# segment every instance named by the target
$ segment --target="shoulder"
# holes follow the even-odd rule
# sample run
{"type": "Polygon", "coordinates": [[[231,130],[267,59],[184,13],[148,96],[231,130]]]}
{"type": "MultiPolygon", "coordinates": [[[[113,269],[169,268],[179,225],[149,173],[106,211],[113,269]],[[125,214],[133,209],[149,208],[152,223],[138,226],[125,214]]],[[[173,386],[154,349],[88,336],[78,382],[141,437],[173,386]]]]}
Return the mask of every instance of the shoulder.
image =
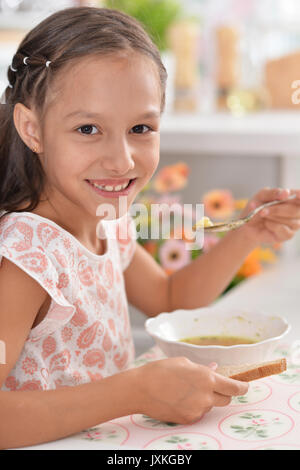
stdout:
{"type": "Polygon", "coordinates": [[[22,266],[41,274],[50,264],[59,270],[74,266],[74,248],[68,235],[51,221],[29,213],[15,212],[6,215],[0,219],[0,254],[4,255],[12,260],[17,260],[22,266]]]}
{"type": "MultiPolygon", "coordinates": [[[[68,243],[64,243],[64,236],[58,228],[45,220],[36,218],[30,214],[14,213],[7,215],[0,223],[0,268],[4,266],[6,275],[8,269],[14,270],[18,267],[39,284],[54,301],[54,306],[66,310],[61,314],[54,314],[59,318],[63,317],[63,321],[74,313],[73,299],[76,289],[76,285],[73,266],[76,258],[72,247],[67,250],[68,243]],[[15,266],[6,261],[12,262],[15,266]]],[[[54,331],[59,321],[49,317],[45,332],[54,331]]],[[[45,325],[44,321],[34,329],[35,335],[44,331],[45,325]]],[[[33,286],[32,280],[20,273],[24,280],[22,286],[26,279],[33,286]]],[[[39,288],[40,297],[47,296],[39,288]]]]}
{"type": "Polygon", "coordinates": [[[59,244],[63,245],[67,248],[70,248],[70,240],[66,232],[56,224],[50,220],[35,214],[13,212],[15,213],[5,214],[3,218],[0,218],[0,239],[3,244],[6,240],[14,238],[19,240],[19,244],[14,246],[19,252],[30,248],[35,245],[40,247],[43,250],[50,249],[55,245],[59,244]]]}

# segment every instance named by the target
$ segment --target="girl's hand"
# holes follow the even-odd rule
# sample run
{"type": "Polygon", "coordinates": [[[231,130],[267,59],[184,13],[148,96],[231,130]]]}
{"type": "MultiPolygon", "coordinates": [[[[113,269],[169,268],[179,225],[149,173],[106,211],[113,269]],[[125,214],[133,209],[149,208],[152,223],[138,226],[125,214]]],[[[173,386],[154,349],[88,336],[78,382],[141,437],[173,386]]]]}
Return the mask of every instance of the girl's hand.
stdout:
{"type": "Polygon", "coordinates": [[[197,421],[214,406],[225,406],[229,404],[232,396],[244,395],[248,390],[249,384],[221,376],[214,372],[217,364],[212,364],[208,367],[196,364],[184,357],[176,357],[154,361],[136,369],[135,389],[137,413],[141,413],[158,420],[166,422],[174,422],[180,424],[189,424],[197,421]]]}
{"type": "Polygon", "coordinates": [[[243,217],[260,205],[267,202],[275,200],[283,200],[291,195],[296,194],[296,199],[274,206],[262,210],[246,224],[238,230],[242,232],[248,238],[257,243],[279,243],[291,239],[300,228],[300,190],[279,189],[279,188],[272,189],[268,188],[264,188],[255,195],[249,202],[247,206],[241,215],[243,217]]]}

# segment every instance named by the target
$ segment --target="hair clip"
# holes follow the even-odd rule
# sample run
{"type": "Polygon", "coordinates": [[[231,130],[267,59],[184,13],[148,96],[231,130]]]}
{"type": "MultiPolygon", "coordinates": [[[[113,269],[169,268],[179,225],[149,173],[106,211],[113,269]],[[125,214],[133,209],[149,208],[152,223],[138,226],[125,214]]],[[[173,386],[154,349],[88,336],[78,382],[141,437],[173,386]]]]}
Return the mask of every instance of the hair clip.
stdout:
{"type": "Polygon", "coordinates": [[[29,65],[27,63],[27,59],[30,57],[26,57],[23,59],[23,62],[25,65],[29,65]]]}
{"type": "Polygon", "coordinates": [[[46,67],[50,67],[49,66],[51,62],[52,61],[47,60],[49,61],[46,61],[46,65],[45,63],[46,67]]]}
{"type": "Polygon", "coordinates": [[[15,69],[11,66],[13,65],[10,65],[10,69],[14,72],[17,72],[17,69],[15,69]]]}

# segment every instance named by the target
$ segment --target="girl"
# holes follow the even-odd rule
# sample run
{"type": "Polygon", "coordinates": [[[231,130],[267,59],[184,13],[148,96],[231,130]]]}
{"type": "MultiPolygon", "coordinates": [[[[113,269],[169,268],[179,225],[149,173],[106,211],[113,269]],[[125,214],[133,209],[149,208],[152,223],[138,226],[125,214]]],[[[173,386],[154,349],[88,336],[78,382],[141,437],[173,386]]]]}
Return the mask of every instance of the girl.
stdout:
{"type": "MultiPolygon", "coordinates": [[[[84,7],[61,10],[48,17],[24,37],[8,70],[9,81],[1,111],[0,161],[0,207],[4,212],[0,221],[0,337],[6,346],[6,364],[0,364],[0,448],[10,448],[31,445],[61,438],[106,421],[129,414],[142,413],[159,420],[183,423],[195,422],[214,406],[226,406],[233,396],[247,393],[248,384],[226,378],[214,372],[214,368],[197,365],[182,357],[165,359],[136,368],[129,368],[134,352],[128,317],[127,299],[149,316],[179,308],[188,309],[207,305],[215,299],[226,286],[248,253],[259,243],[288,240],[300,226],[299,200],[283,204],[255,217],[248,225],[228,235],[211,251],[169,277],[135,241],[133,221],[128,215],[129,205],[155,172],[159,158],[159,124],[165,101],[166,72],[156,48],[139,24],[127,15],[108,9],[84,7]],[[103,209],[109,207],[116,211],[112,220],[104,220],[103,209]],[[128,225],[127,237],[120,235],[128,225]],[[118,204],[122,195],[127,204],[118,204]]],[[[264,189],[255,196],[246,211],[263,202],[288,196],[289,191],[264,189]]]]}

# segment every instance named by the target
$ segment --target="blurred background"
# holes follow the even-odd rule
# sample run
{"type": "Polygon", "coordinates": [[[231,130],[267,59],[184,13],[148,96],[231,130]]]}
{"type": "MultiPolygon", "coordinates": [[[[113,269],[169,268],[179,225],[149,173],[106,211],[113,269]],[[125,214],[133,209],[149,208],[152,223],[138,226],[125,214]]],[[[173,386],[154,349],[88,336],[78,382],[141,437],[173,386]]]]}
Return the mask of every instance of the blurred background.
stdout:
{"type": "Polygon", "coordinates": [[[17,45],[25,34],[43,19],[53,12],[63,8],[82,5],[101,6],[120,9],[136,17],[143,23],[161,51],[165,61],[172,73],[170,77],[168,109],[174,111],[207,112],[226,109],[237,115],[261,109],[282,109],[299,107],[299,104],[292,103],[290,89],[292,82],[297,79],[300,50],[300,3],[296,0],[47,0],[0,0],[0,42],[1,50],[0,89],[4,88],[6,81],[6,69],[17,45]]]}
{"type": "Polygon", "coordinates": [[[162,122],[161,166],[167,165],[184,158],[192,169],[189,184],[184,191],[184,199],[193,204],[199,200],[199,192],[222,186],[233,190],[237,197],[247,197],[263,186],[297,184],[298,162],[293,158],[298,144],[297,138],[300,103],[300,4],[298,0],[47,0],[0,0],[0,95],[7,85],[7,70],[18,44],[26,33],[43,19],[58,9],[79,5],[102,6],[120,9],[134,16],[141,21],[158,46],[169,75],[166,108],[162,122]]]}
{"type": "MultiPolygon", "coordinates": [[[[159,169],[182,162],[189,168],[189,180],[182,191],[182,202],[193,204],[201,201],[204,193],[217,189],[230,191],[236,200],[249,198],[263,186],[300,187],[300,0],[46,0],[0,0],[0,95],[7,86],[7,70],[19,43],[26,33],[42,20],[53,12],[63,8],[83,5],[116,8],[124,11],[141,21],[159,48],[168,73],[167,101],[161,127],[161,158],[159,169]]],[[[143,332],[144,315],[132,308],[137,353],[145,351],[152,342],[143,332]]],[[[295,257],[300,253],[299,236],[284,247],[285,256],[295,257]]]]}

